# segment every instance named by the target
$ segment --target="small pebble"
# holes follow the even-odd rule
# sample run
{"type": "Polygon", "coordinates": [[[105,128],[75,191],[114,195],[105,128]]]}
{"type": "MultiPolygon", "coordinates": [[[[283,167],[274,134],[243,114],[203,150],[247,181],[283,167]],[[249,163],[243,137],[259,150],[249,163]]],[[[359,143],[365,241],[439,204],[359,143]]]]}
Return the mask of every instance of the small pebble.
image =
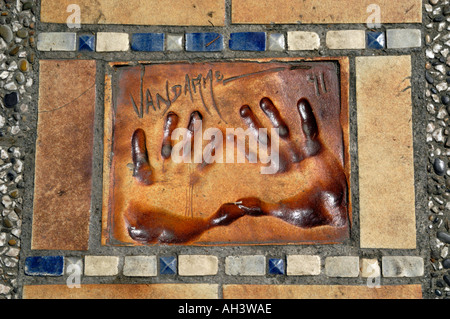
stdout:
{"type": "Polygon", "coordinates": [[[433,84],[434,82],[434,80],[430,73],[427,71],[426,70],[425,75],[426,80],[429,84],[433,84]]]}
{"type": "Polygon", "coordinates": [[[16,34],[18,37],[23,39],[27,37],[28,35],[28,31],[24,29],[21,29],[17,31],[16,34]]]}
{"type": "Polygon", "coordinates": [[[3,221],[3,225],[8,228],[12,228],[13,226],[12,222],[8,219],[4,219],[3,221]]]}
{"type": "Polygon", "coordinates": [[[8,244],[11,246],[15,246],[17,242],[15,241],[17,240],[12,239],[8,241],[8,244]]]}
{"type": "Polygon", "coordinates": [[[441,176],[445,175],[445,162],[442,160],[438,158],[436,158],[433,165],[434,170],[437,175],[441,176]]]}
{"type": "Polygon", "coordinates": [[[22,73],[17,73],[15,76],[15,81],[16,79],[17,83],[21,84],[25,83],[26,78],[25,77],[22,73]]]}
{"type": "Polygon", "coordinates": [[[22,7],[22,9],[23,11],[32,9],[33,8],[33,4],[30,0],[30,2],[25,2],[22,7]]]}
{"type": "Polygon", "coordinates": [[[12,108],[16,106],[18,102],[18,96],[17,92],[12,92],[10,93],[5,95],[4,100],[5,106],[8,108],[12,108]]]}
{"type": "Polygon", "coordinates": [[[19,69],[23,72],[28,72],[29,68],[29,62],[25,59],[21,59],[19,62],[19,69]]]}
{"type": "Polygon", "coordinates": [[[446,232],[442,231],[438,231],[440,232],[437,232],[437,238],[443,242],[449,244],[450,244],[450,234],[446,232]]]}
{"type": "Polygon", "coordinates": [[[450,15],[450,6],[445,6],[443,9],[443,13],[445,16],[450,15]]]}
{"type": "Polygon", "coordinates": [[[448,286],[450,286],[450,276],[449,275],[445,275],[444,274],[443,279],[448,286]]]}
{"type": "Polygon", "coordinates": [[[450,267],[450,258],[449,260],[448,258],[444,260],[442,264],[445,269],[449,269],[450,267]]]}
{"type": "Polygon", "coordinates": [[[6,25],[0,25],[0,37],[2,37],[5,41],[6,43],[10,43],[13,39],[14,36],[12,31],[10,27],[9,26],[5,24],[6,25]]]}
{"type": "Polygon", "coordinates": [[[17,45],[15,46],[9,51],[9,55],[13,56],[17,54],[20,49],[20,47],[21,46],[17,45]]]}

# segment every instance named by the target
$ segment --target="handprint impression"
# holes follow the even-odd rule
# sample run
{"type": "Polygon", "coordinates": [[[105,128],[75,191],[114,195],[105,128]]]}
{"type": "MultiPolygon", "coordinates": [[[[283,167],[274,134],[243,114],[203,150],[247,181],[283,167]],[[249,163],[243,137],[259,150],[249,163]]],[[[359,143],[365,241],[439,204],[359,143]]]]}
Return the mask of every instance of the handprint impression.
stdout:
{"type": "MultiPolygon", "coordinates": [[[[303,138],[302,142],[297,145],[290,139],[290,131],[278,110],[269,98],[263,98],[260,102],[260,107],[274,127],[278,129],[278,135],[281,139],[280,144],[280,162],[278,174],[282,174],[290,170],[300,170],[300,164],[306,164],[301,167],[312,168],[321,173],[319,178],[313,181],[309,187],[301,190],[298,194],[275,203],[265,202],[258,198],[253,197],[243,198],[233,203],[225,203],[213,214],[209,218],[189,217],[171,214],[162,210],[150,209],[137,202],[132,202],[125,213],[126,224],[130,237],[137,242],[145,244],[154,243],[186,243],[192,241],[211,228],[229,225],[243,216],[271,216],[282,220],[297,227],[308,228],[327,225],[337,227],[344,227],[348,222],[347,207],[348,203],[347,194],[347,180],[341,163],[331,151],[326,148],[322,142],[316,119],[310,104],[307,99],[303,98],[298,101],[297,106],[303,138]]],[[[145,134],[142,129],[137,129],[134,133],[132,139],[132,157],[134,164],[133,176],[137,182],[150,187],[153,182],[152,170],[147,152],[145,134]]],[[[168,112],[164,128],[164,136],[160,154],[165,160],[170,158],[172,148],[170,137],[178,122],[178,116],[172,112],[168,112]]],[[[243,105],[239,111],[240,117],[245,125],[252,130],[260,129],[260,123],[248,105],[243,105]]],[[[191,114],[188,130],[192,139],[197,122],[201,119],[201,114],[196,111],[191,114]]],[[[268,179],[274,175],[267,175],[268,179]]]]}

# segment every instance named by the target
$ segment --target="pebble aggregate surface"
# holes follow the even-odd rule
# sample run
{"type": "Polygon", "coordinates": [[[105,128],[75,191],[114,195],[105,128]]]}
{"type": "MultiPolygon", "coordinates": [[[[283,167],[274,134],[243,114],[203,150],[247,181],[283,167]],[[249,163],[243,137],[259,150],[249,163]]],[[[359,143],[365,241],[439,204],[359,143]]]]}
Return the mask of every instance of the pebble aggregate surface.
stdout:
{"type": "Polygon", "coordinates": [[[29,115],[29,108],[32,101],[32,92],[35,76],[33,69],[35,61],[35,1],[12,1],[0,1],[0,196],[1,200],[0,231],[0,299],[20,299],[17,279],[19,268],[19,257],[20,253],[23,197],[24,184],[23,175],[25,156],[22,145],[22,140],[30,130],[28,121],[29,115]]]}
{"type": "Polygon", "coordinates": [[[428,195],[430,248],[430,261],[432,268],[431,276],[430,291],[437,299],[450,298],[450,260],[448,254],[450,239],[450,226],[449,222],[450,214],[450,171],[449,167],[450,141],[448,125],[450,120],[450,90],[449,86],[450,80],[450,0],[431,0],[424,5],[426,13],[425,28],[425,52],[427,60],[424,75],[426,82],[425,95],[427,100],[424,104],[428,112],[427,126],[428,164],[427,168],[428,174],[428,182],[427,187],[428,195]]]}

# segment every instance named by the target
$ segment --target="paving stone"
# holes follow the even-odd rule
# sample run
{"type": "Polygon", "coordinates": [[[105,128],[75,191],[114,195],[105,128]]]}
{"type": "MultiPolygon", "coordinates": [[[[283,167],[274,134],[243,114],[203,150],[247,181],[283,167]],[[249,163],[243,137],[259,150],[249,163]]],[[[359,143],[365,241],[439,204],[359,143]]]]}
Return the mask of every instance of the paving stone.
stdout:
{"type": "Polygon", "coordinates": [[[323,0],[319,1],[313,0],[232,0],[232,23],[243,24],[269,24],[273,23],[282,24],[310,24],[367,23],[370,16],[373,11],[368,7],[374,3],[380,7],[381,17],[381,23],[422,23],[422,2],[418,0],[382,1],[374,2],[371,0],[347,0],[345,4],[331,0],[323,0]]]}
{"type": "Polygon", "coordinates": [[[85,256],[84,263],[85,267],[84,274],[87,276],[114,276],[118,274],[119,258],[118,256],[85,256]]]}
{"type": "Polygon", "coordinates": [[[64,257],[60,256],[35,256],[31,257],[27,257],[25,261],[24,271],[26,275],[33,276],[62,276],[64,268],[64,257]]]}
{"type": "Polygon", "coordinates": [[[422,299],[422,289],[421,285],[399,285],[381,286],[380,288],[374,289],[367,286],[335,285],[223,285],[223,298],[226,299],[422,299]]]}
{"type": "Polygon", "coordinates": [[[244,51],[265,51],[266,47],[266,32],[236,32],[230,34],[229,47],[231,50],[244,51]]]}
{"type": "Polygon", "coordinates": [[[422,39],[421,30],[417,29],[389,29],[386,31],[387,43],[387,49],[397,49],[408,48],[421,47],[422,43],[422,39]]]}
{"type": "Polygon", "coordinates": [[[383,277],[420,277],[424,275],[424,263],[423,258],[419,257],[411,256],[382,256],[382,271],[383,277]]]}
{"type": "Polygon", "coordinates": [[[216,275],[218,271],[218,259],[216,256],[208,255],[180,255],[178,258],[178,271],[180,276],[201,276],[216,275]]]}
{"type": "Polygon", "coordinates": [[[268,50],[271,51],[284,51],[286,47],[284,34],[280,33],[273,33],[268,36],[268,50]]]}
{"type": "Polygon", "coordinates": [[[109,0],[100,0],[96,1],[94,6],[92,0],[42,0],[40,4],[40,16],[41,22],[48,23],[59,23],[66,24],[68,18],[71,14],[66,12],[68,5],[77,5],[80,7],[81,19],[81,24],[105,24],[148,25],[189,26],[224,26],[225,18],[225,2],[222,0],[189,0],[174,2],[170,0],[129,0],[125,4],[109,0]]]}
{"type": "Polygon", "coordinates": [[[326,44],[329,49],[364,49],[366,46],[366,35],[364,30],[339,30],[337,31],[328,31],[326,35],[326,44]]]}
{"type": "Polygon", "coordinates": [[[218,285],[214,284],[82,284],[80,288],[72,289],[65,285],[25,285],[23,289],[23,298],[26,299],[218,299],[218,285]]]}
{"type": "Polygon", "coordinates": [[[411,73],[411,56],[382,56],[378,57],[356,57],[356,81],[358,136],[360,215],[361,248],[416,249],[416,229],[413,150],[412,125],[410,120],[412,115],[411,90],[409,90],[411,73]]]}
{"type": "Polygon", "coordinates": [[[225,272],[227,275],[240,276],[264,276],[266,272],[266,264],[265,257],[261,255],[257,255],[253,256],[234,256],[226,257],[225,262],[225,272]]]}
{"type": "Polygon", "coordinates": [[[124,261],[124,265],[123,272],[124,276],[135,277],[142,277],[157,276],[157,263],[156,256],[126,256],[124,261]]]}
{"type": "Polygon", "coordinates": [[[91,52],[95,51],[95,36],[91,35],[81,35],[79,38],[79,43],[78,50],[81,51],[86,51],[91,52]]]}
{"type": "Polygon", "coordinates": [[[136,33],[132,35],[131,44],[131,49],[134,51],[145,51],[149,52],[162,51],[164,50],[164,33],[136,33]]]}
{"type": "Polygon", "coordinates": [[[287,255],[287,275],[298,276],[319,275],[321,271],[321,261],[320,256],[302,255],[287,255]]]}
{"type": "Polygon", "coordinates": [[[76,33],[68,32],[42,32],[44,33],[39,33],[37,41],[37,49],[40,51],[76,51],[76,33]]]}
{"type": "Polygon", "coordinates": [[[367,278],[368,277],[377,277],[381,276],[381,270],[377,259],[370,259],[362,258],[360,262],[360,265],[361,277],[367,278]]]}
{"type": "Polygon", "coordinates": [[[129,51],[129,36],[127,33],[107,32],[98,32],[97,37],[96,48],[97,52],[106,52],[125,51],[129,51]]]}
{"type": "Polygon", "coordinates": [[[288,50],[318,50],[320,46],[320,38],[318,34],[314,32],[300,31],[289,31],[287,34],[288,50]]]}
{"type": "Polygon", "coordinates": [[[40,79],[38,109],[38,120],[36,150],[35,179],[32,236],[32,249],[86,250],[88,247],[92,184],[91,179],[94,113],[96,94],[95,86],[96,62],[89,60],[40,60],[40,79]]]}
{"type": "Polygon", "coordinates": [[[223,41],[223,35],[218,33],[210,32],[206,32],[202,33],[186,33],[186,42],[185,46],[187,51],[207,52],[222,51],[224,46],[223,41]]]}
{"type": "Polygon", "coordinates": [[[325,260],[325,274],[330,277],[359,277],[359,257],[355,256],[338,256],[336,257],[327,257],[325,260]]]}
{"type": "Polygon", "coordinates": [[[183,39],[184,35],[172,34],[167,34],[166,39],[166,50],[171,51],[183,51],[183,39]]]}

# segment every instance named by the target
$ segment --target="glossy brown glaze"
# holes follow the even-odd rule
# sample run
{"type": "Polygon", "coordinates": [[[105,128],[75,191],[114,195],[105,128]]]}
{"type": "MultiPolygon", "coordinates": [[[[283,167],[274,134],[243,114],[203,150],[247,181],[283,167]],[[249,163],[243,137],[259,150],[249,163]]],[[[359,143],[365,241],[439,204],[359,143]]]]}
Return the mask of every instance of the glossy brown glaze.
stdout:
{"type": "Polygon", "coordinates": [[[152,171],[149,160],[147,150],[146,143],[146,139],[145,132],[141,129],[137,129],[133,134],[131,142],[132,158],[134,166],[133,173],[134,178],[141,183],[145,185],[151,185],[153,182],[152,175],[152,171]]]}
{"type": "Polygon", "coordinates": [[[298,103],[297,106],[300,114],[302,130],[304,134],[305,140],[305,149],[304,147],[305,156],[313,156],[317,154],[320,150],[321,146],[318,140],[318,136],[319,134],[316,119],[314,115],[310,104],[307,99],[302,98],[298,103]]]}
{"type": "MultiPolygon", "coordinates": [[[[327,225],[338,227],[344,226],[347,221],[347,186],[346,177],[339,163],[331,153],[321,147],[320,137],[316,120],[308,99],[302,98],[297,103],[301,125],[305,141],[302,150],[304,160],[311,159],[315,166],[327,172],[320,182],[290,198],[284,199],[277,203],[269,203],[255,197],[242,198],[233,203],[225,203],[212,215],[208,218],[197,218],[178,216],[164,210],[147,208],[137,203],[133,203],[128,207],[125,216],[129,236],[139,243],[164,243],[169,244],[190,242],[194,240],[207,230],[221,226],[227,226],[245,216],[259,217],[264,216],[273,216],[299,228],[309,228],[327,225]]],[[[239,109],[240,115],[252,131],[261,128],[258,120],[247,104],[239,109]]],[[[264,107],[279,125],[281,117],[272,102],[267,98],[263,98],[264,107]]],[[[298,165],[287,164],[282,150],[280,156],[280,172],[290,169],[298,169],[298,165]]],[[[193,133],[196,121],[201,120],[201,115],[195,112],[191,114],[189,129],[193,133]]]]}
{"type": "Polygon", "coordinates": [[[274,128],[278,129],[278,133],[281,138],[288,138],[289,136],[289,130],[284,120],[283,120],[279,111],[274,105],[272,101],[269,98],[265,97],[260,101],[260,106],[263,111],[265,114],[270,120],[274,128]]]}
{"type": "Polygon", "coordinates": [[[178,115],[173,112],[169,112],[167,115],[163,130],[163,139],[161,151],[161,156],[165,159],[166,159],[170,158],[172,150],[172,144],[171,137],[174,130],[177,127],[178,123],[178,115]]]}
{"type": "Polygon", "coordinates": [[[111,115],[111,135],[105,142],[112,141],[110,160],[104,161],[110,168],[107,198],[105,205],[107,216],[104,222],[106,244],[182,244],[205,245],[228,244],[286,244],[342,241],[348,237],[349,221],[347,144],[343,139],[348,129],[348,111],[339,107],[341,103],[336,65],[330,62],[322,63],[244,62],[156,64],[143,65],[117,68],[114,99],[114,111],[111,115]],[[144,113],[140,112],[142,103],[145,111],[146,93],[154,97],[155,107],[144,113]],[[264,175],[261,169],[272,168],[273,159],[270,155],[279,155],[278,171],[264,175]],[[310,80],[311,76],[325,79],[327,91],[310,80]],[[198,162],[195,150],[200,150],[203,156],[198,162]],[[170,155],[185,155],[180,162],[170,155]],[[183,154],[171,152],[176,148],[180,150],[183,145],[183,154]],[[135,165],[132,173],[128,169],[130,161],[135,165]],[[259,143],[255,149],[254,141],[249,143],[254,136],[259,143]],[[179,140],[169,138],[176,131],[179,140]],[[261,152],[261,145],[266,145],[266,152],[261,152]],[[186,153],[184,146],[195,154],[186,153]],[[213,135],[211,128],[221,133],[213,135]],[[221,157],[228,162],[217,162],[221,157]]]}

